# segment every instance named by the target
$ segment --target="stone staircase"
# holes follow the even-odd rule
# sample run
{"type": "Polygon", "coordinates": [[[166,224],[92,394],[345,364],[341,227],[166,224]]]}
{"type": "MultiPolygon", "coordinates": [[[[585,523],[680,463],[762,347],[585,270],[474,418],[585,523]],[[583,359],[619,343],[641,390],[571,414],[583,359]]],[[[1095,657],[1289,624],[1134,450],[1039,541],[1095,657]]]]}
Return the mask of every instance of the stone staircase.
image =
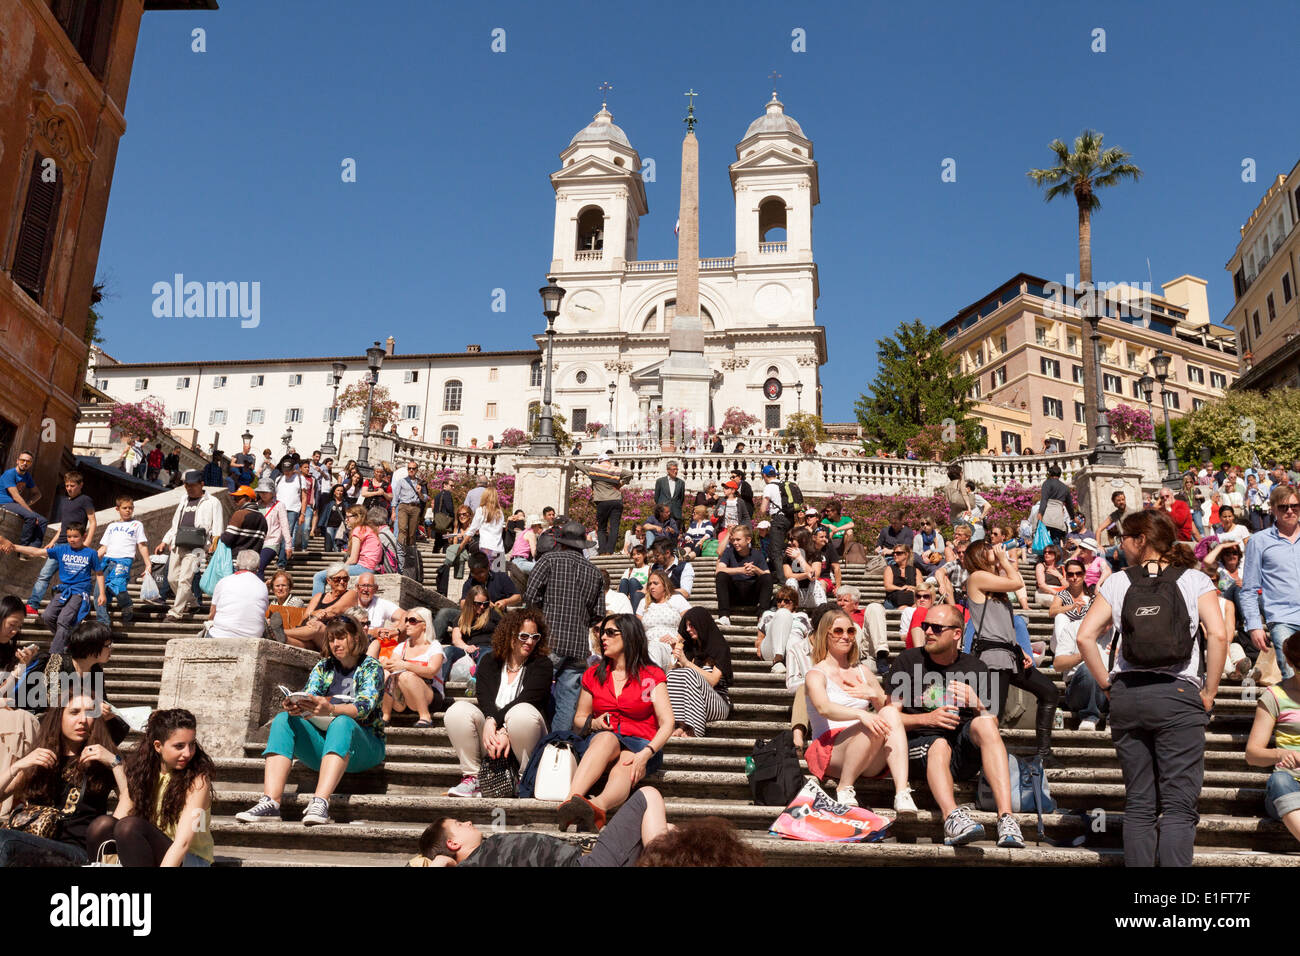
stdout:
{"type": "MultiPolygon", "coordinates": [[[[671,740],[665,750],[663,770],[649,779],[665,795],[671,821],[714,815],[726,816],[773,865],[1121,865],[1124,787],[1109,732],[1080,732],[1071,716],[1052,739],[1063,766],[1047,772],[1053,796],[1065,811],[1044,816],[1047,837],[1065,846],[1034,845],[1036,814],[1018,815],[1029,845],[1025,850],[998,850],[988,841],[959,849],[942,846],[941,821],[923,780],[913,782],[920,813],[915,821],[895,823],[886,842],[866,845],[797,843],[766,834],[780,808],[751,805],[743,764],[756,739],[771,737],[787,727],[792,695],[754,652],[755,616],[741,612],[723,630],[733,652],[733,716],[710,725],[708,737],[671,740]],[[1087,847],[1067,845],[1087,831],[1087,847]]],[[[212,825],[220,862],[233,865],[399,865],[414,854],[418,835],[433,817],[450,813],[486,826],[554,832],[554,804],[533,800],[464,800],[445,796],[461,775],[444,728],[414,729],[412,715],[401,715],[388,730],[386,763],[374,772],[346,776],[330,807],[336,823],[309,829],[296,822],[311,795],[316,774],[295,764],[284,798],[284,823],[248,825],[234,821],[234,814],[255,802],[262,789],[261,743],[248,741],[243,757],[219,759],[212,825]]],[[[1247,767],[1243,754],[1255,704],[1239,684],[1223,682],[1207,734],[1206,772],[1196,850],[1196,865],[1300,866],[1300,848],[1280,824],[1261,818],[1263,790],[1268,770],[1247,767]]],[[[138,603],[139,582],[132,585],[137,620],[125,629],[114,610],[115,649],[106,671],[106,697],[117,706],[156,705],[166,642],[172,638],[197,636],[201,614],[180,625],[161,619],[166,608],[138,603]]],[[[301,597],[309,592],[311,575],[333,561],[316,540],[290,564],[301,597]]],[[[857,786],[860,802],[892,817],[892,786],[888,780],[863,780],[857,786]]],[[[711,558],[698,560],[692,603],[717,611],[711,558]]],[[[883,582],[860,566],[845,567],[844,581],[861,589],[863,604],[883,600],[883,582]]],[[[1010,729],[1003,732],[1012,753],[1033,753],[1033,730],[1010,729]]],[[[1031,639],[1049,641],[1051,629],[1046,611],[1035,607],[1028,614],[1031,639]]],[[[431,587],[442,558],[423,545],[425,584],[431,587]]],[[[616,580],[627,563],[620,555],[596,559],[616,580]]],[[[898,611],[889,610],[891,654],[900,652],[898,611]]],[[[988,833],[995,833],[995,813],[973,811],[988,833]]],[[[48,644],[43,627],[29,623],[25,638],[48,644]]],[[[958,787],[958,802],[974,802],[973,784],[958,787]]],[[[1031,566],[1021,567],[1032,598],[1034,587],[1031,566]]],[[[449,697],[465,696],[464,684],[450,683],[449,697]]]]}

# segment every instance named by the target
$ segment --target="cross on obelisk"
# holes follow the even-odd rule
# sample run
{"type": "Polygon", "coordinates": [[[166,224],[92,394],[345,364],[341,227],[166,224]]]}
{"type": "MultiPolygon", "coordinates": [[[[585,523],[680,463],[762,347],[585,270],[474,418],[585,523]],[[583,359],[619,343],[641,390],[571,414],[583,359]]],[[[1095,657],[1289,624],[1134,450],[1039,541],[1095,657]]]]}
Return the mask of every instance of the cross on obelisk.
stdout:
{"type": "Polygon", "coordinates": [[[693,100],[695,96],[700,95],[692,89],[683,95],[688,96],[688,113],[684,121],[687,125],[688,133],[693,132],[696,122],[693,110],[693,100]]]}
{"type": "Polygon", "coordinates": [[[769,79],[771,80],[773,88],[772,91],[773,97],[776,98],[777,94],[776,85],[776,81],[782,77],[782,74],[774,70],[769,73],[769,79]]]}

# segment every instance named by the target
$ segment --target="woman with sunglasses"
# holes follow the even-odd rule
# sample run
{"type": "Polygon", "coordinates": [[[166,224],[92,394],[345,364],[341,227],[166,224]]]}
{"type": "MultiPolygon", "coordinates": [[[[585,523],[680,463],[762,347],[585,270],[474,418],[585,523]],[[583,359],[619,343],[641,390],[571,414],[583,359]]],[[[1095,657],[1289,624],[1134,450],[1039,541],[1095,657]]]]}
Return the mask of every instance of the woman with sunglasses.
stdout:
{"type": "Polygon", "coordinates": [[[996,713],[1002,714],[1011,685],[1034,694],[1038,701],[1035,726],[1037,753],[1045,767],[1060,765],[1051,751],[1051,734],[1060,693],[1053,681],[1035,668],[1027,623],[1013,612],[1009,596],[1025,586],[1018,568],[1000,546],[979,540],[968,547],[964,564],[969,574],[966,586],[971,618],[966,626],[963,650],[973,654],[1001,679],[994,680],[998,694],[996,713]]]}
{"type": "Polygon", "coordinates": [[[383,722],[389,723],[393,711],[417,710],[418,718],[415,728],[433,727],[431,711],[441,707],[445,687],[442,675],[444,653],[441,644],[433,638],[433,622],[428,608],[418,607],[406,612],[398,612],[396,619],[401,625],[401,633],[405,638],[381,662],[386,678],[382,709],[383,722]]]}
{"type": "Polygon", "coordinates": [[[839,781],[835,800],[849,806],[858,806],[855,785],[859,776],[875,776],[887,767],[895,785],[894,809],[901,816],[915,816],[917,810],[908,785],[908,746],[899,710],[893,706],[878,679],[860,664],[855,623],[844,611],[832,610],[821,617],[812,646],[813,665],[806,678],[811,733],[814,739],[804,755],[809,769],[821,782],[831,775],[839,781]]]}
{"type": "Polygon", "coordinates": [[[1123,517],[1121,545],[1129,565],[1124,573],[1112,575],[1102,585],[1079,629],[1077,640],[1084,664],[1110,701],[1110,729],[1122,770],[1125,787],[1124,857],[1126,866],[1190,866],[1193,860],[1193,845],[1199,820],[1197,803],[1203,786],[1205,734],[1226,657],[1227,638],[1215,586],[1196,567],[1193,551],[1179,544],[1176,526],[1166,513],[1146,510],[1123,517]],[[1121,639],[1111,666],[1103,657],[1098,638],[1124,628],[1122,620],[1127,592],[1134,582],[1174,569],[1175,585],[1187,616],[1187,659],[1164,667],[1133,663],[1127,657],[1125,644],[1147,637],[1136,629],[1121,639]],[[1195,635],[1201,625],[1206,631],[1206,660],[1202,678],[1201,649],[1195,635]]]}
{"type": "Polygon", "coordinates": [[[1057,594],[1066,587],[1066,581],[1060,565],[1061,553],[1055,545],[1048,545],[1043,551],[1041,561],[1037,563],[1035,570],[1036,587],[1035,592],[1035,604],[1041,607],[1051,607],[1057,594]]]}
{"type": "Polygon", "coordinates": [[[482,655],[476,673],[476,703],[467,699],[456,700],[444,715],[444,724],[459,761],[462,780],[447,792],[452,797],[479,797],[478,775],[483,757],[499,758],[512,753],[521,769],[526,767],[537,744],[547,732],[546,718],[554,667],[549,656],[548,633],[545,617],[537,608],[507,612],[492,635],[491,653],[482,655]]]}
{"type": "MultiPolygon", "coordinates": [[[[807,613],[798,607],[798,593],[793,587],[781,586],[775,590],[773,597],[773,607],[762,614],[758,620],[755,648],[760,660],[772,662],[771,673],[787,675],[787,685],[789,689],[795,689],[790,684],[790,670],[786,663],[787,648],[791,642],[810,633],[811,623],[807,613]]],[[[803,674],[799,673],[797,686],[802,686],[803,674]]]]}
{"type": "Polygon", "coordinates": [[[462,579],[465,574],[465,564],[467,557],[466,547],[472,535],[474,512],[462,505],[456,512],[454,525],[446,536],[447,546],[445,553],[445,566],[453,569],[456,579],[462,579]]]}
{"type": "Polygon", "coordinates": [[[363,625],[347,613],[331,620],[325,627],[326,652],[310,673],[303,692],[308,696],[285,697],[282,710],[272,721],[263,755],[265,759],[263,794],[255,805],[235,815],[237,820],[248,823],[281,820],[280,804],[294,758],[319,773],[314,793],[301,822],[307,826],[330,823],[329,800],[346,773],[358,773],[378,766],[385,758],[385,739],[381,708],[385,675],[379,661],[366,653],[367,643],[363,625]]]}
{"type": "Polygon", "coordinates": [[[924,575],[930,577],[944,562],[945,542],[943,536],[931,518],[923,518],[920,527],[913,540],[913,552],[915,560],[924,575]]]}
{"type": "Polygon", "coordinates": [[[1082,666],[1077,644],[1078,629],[1092,601],[1094,590],[1086,584],[1086,570],[1083,562],[1074,558],[1065,562],[1063,573],[1068,584],[1055,595],[1049,611],[1053,624],[1053,633],[1051,641],[1053,669],[1062,674],[1066,685],[1063,707],[1080,718],[1079,731],[1095,731],[1107,707],[1107,702],[1087,668],[1082,666]]]}
{"type": "Polygon", "coordinates": [[[644,629],[636,616],[607,614],[600,626],[601,659],[583,674],[580,695],[574,719],[574,730],[581,731],[590,719],[591,736],[571,783],[572,796],[557,808],[557,821],[561,831],[576,823],[580,832],[601,830],[607,817],[626,801],[633,788],[649,773],[657,772],[662,763],[662,749],[676,728],[663,670],[650,661],[644,629]],[[590,790],[608,773],[606,785],[598,795],[588,797],[590,790]]]}
{"type": "Polygon", "coordinates": [[[823,563],[820,553],[816,551],[812,533],[807,528],[801,528],[793,535],[793,539],[786,549],[782,567],[782,576],[786,586],[797,589],[801,607],[811,609],[827,602],[825,589],[820,580],[823,563]]]}
{"type": "Polygon", "coordinates": [[[350,505],[347,498],[347,487],[343,484],[336,484],[325,501],[321,514],[315,518],[317,527],[324,528],[324,551],[330,553],[341,550],[337,539],[345,532],[345,521],[346,513],[350,505]]]}
{"type": "Polygon", "coordinates": [[[501,619],[501,614],[492,606],[486,587],[475,584],[464,589],[461,605],[461,613],[451,629],[451,646],[447,648],[443,674],[445,680],[449,677],[452,666],[462,657],[468,656],[475,662],[492,643],[494,634],[501,619]]]}
{"type": "Polygon", "coordinates": [[[285,628],[283,632],[289,645],[323,652],[326,622],[342,614],[356,605],[358,598],[357,592],[349,589],[350,576],[347,567],[342,564],[333,564],[323,572],[329,591],[312,595],[302,622],[298,627],[285,628]]]}
{"type": "Polygon", "coordinates": [[[886,565],[884,572],[885,608],[894,609],[914,605],[916,589],[924,584],[925,576],[912,560],[914,551],[910,545],[898,543],[892,546],[892,562],[886,565]]]}
{"type": "Polygon", "coordinates": [[[935,587],[928,584],[922,584],[915,593],[915,602],[913,606],[900,609],[900,637],[907,648],[924,646],[924,638],[921,628],[929,609],[935,605],[935,587]]]}

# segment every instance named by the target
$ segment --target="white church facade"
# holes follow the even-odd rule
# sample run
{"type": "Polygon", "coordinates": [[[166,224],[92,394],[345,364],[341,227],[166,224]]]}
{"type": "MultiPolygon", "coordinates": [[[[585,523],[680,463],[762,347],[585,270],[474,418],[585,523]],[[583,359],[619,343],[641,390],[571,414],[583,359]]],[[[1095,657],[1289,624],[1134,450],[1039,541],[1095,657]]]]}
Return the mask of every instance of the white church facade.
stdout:
{"type": "MultiPolygon", "coordinates": [[[[705,360],[712,371],[707,408],[665,408],[660,371],[666,359],[676,304],[677,261],[637,259],[639,220],[648,210],[639,154],[605,107],[569,142],[551,179],[555,194],[553,245],[548,273],[567,292],[555,323],[552,402],[574,433],[597,421],[620,433],[643,431],[657,414],[685,411],[687,427],[719,426],[732,405],[758,418],[757,430],[778,430],[795,411],[821,413],[819,367],[827,361],[825,329],[816,322],[818,279],[812,244],[812,215],[820,197],[812,143],[775,95],[736,146],[736,160],[729,168],[735,207],[734,251],[728,256],[699,258],[698,292],[705,360]]],[[[119,402],[154,396],[164,404],[172,430],[193,429],[195,440],[205,445],[220,431],[223,450],[237,449],[236,436],[247,429],[256,448],[279,448],[287,425],[293,424],[293,445],[301,452],[324,443],[331,413],[330,363],[345,363],[344,387],[365,374],[365,356],[129,363],[93,351],[87,380],[119,402]]],[[[538,333],[533,348],[491,352],[470,344],[465,352],[401,353],[390,339],[379,379],[399,405],[399,435],[463,446],[513,427],[526,429],[541,403],[545,333],[538,333]]],[[[359,415],[344,416],[337,427],[356,427],[359,415]]]]}

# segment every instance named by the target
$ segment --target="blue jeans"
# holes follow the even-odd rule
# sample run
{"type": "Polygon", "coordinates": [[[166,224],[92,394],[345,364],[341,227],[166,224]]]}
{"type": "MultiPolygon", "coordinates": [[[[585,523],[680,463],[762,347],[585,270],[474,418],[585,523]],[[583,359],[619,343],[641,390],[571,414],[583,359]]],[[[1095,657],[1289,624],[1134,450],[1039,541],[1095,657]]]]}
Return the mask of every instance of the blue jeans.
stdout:
{"type": "Polygon", "coordinates": [[[340,546],[338,541],[336,541],[335,535],[340,533],[340,531],[345,531],[344,527],[341,525],[336,528],[331,528],[327,526],[323,527],[324,546],[323,550],[327,553],[334,553],[340,551],[340,546]]]}
{"type": "Polygon", "coordinates": [[[47,520],[31,510],[13,501],[0,504],[0,508],[18,515],[24,518],[23,532],[18,543],[27,546],[39,547],[43,542],[47,526],[47,520]]]}
{"type": "Polygon", "coordinates": [[[41,570],[26,603],[33,607],[38,608],[48,589],[55,573],[59,567],[56,559],[47,557],[46,561],[41,570]]]}
{"type": "Polygon", "coordinates": [[[287,565],[287,558],[286,543],[293,543],[297,540],[296,535],[298,527],[300,514],[299,512],[286,512],[287,529],[287,534],[280,544],[277,556],[282,567],[287,565]]]}
{"type": "MultiPolygon", "coordinates": [[[[324,593],[326,589],[326,578],[328,567],[317,572],[313,577],[313,582],[312,595],[324,593]]],[[[350,576],[358,576],[365,573],[373,573],[371,569],[359,563],[348,566],[348,572],[350,576]]]]}
{"type": "Polygon", "coordinates": [[[1290,813],[1300,811],[1300,784],[1290,772],[1285,770],[1275,770],[1270,776],[1267,783],[1265,802],[1266,815],[1272,819],[1280,820],[1290,813]]]}
{"type": "Polygon", "coordinates": [[[1072,712],[1082,720],[1087,719],[1098,722],[1104,712],[1108,711],[1108,701],[1104,694],[1099,690],[1098,685],[1086,665],[1080,664],[1067,684],[1064,704],[1066,709],[1072,712]]]}
{"type": "Polygon", "coordinates": [[[83,846],[44,838],[19,831],[0,829],[0,868],[13,867],[77,867],[85,865],[89,860],[83,846]]]}
{"type": "Polygon", "coordinates": [[[1283,644],[1291,635],[1300,631],[1300,625],[1281,623],[1273,623],[1267,629],[1274,648],[1279,669],[1284,680],[1292,677],[1296,673],[1287,661],[1283,652],[1283,644]]]}
{"type": "Polygon", "coordinates": [[[301,514],[301,518],[298,524],[297,533],[294,539],[296,551],[305,551],[307,547],[307,542],[313,515],[313,508],[309,505],[301,514]]]}
{"type": "Polygon", "coordinates": [[[581,690],[581,678],[587,667],[587,658],[566,658],[553,653],[551,657],[555,670],[553,691],[554,703],[554,718],[550,727],[557,731],[574,732],[574,719],[581,690]]]}
{"type": "Polygon", "coordinates": [[[619,592],[629,597],[630,602],[635,613],[643,597],[643,589],[639,581],[634,578],[629,577],[621,580],[618,587],[619,592]]]}

